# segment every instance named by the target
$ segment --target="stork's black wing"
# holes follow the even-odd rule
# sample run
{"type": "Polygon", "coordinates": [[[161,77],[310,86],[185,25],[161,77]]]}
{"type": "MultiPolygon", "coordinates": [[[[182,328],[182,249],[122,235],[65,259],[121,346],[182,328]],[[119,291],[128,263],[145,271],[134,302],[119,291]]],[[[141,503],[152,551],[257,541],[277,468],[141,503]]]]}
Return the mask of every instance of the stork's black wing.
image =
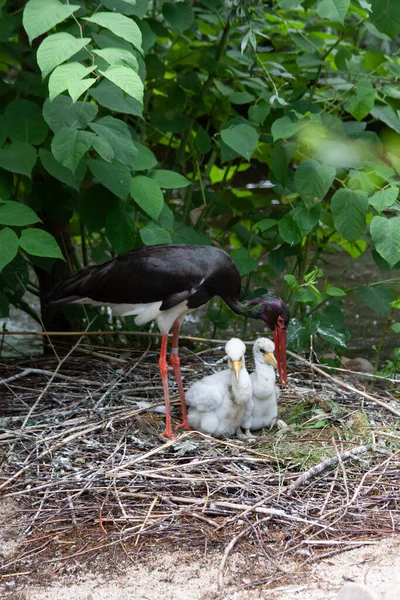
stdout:
{"type": "Polygon", "coordinates": [[[225,252],[214,246],[164,245],[148,246],[131,251],[101,265],[92,265],[84,268],[56,286],[47,299],[47,303],[52,305],[75,302],[85,299],[103,303],[131,304],[163,301],[162,310],[168,309],[188,298],[188,308],[196,308],[204,304],[214,295],[224,297],[238,297],[240,293],[240,276],[233,262],[225,252]]]}

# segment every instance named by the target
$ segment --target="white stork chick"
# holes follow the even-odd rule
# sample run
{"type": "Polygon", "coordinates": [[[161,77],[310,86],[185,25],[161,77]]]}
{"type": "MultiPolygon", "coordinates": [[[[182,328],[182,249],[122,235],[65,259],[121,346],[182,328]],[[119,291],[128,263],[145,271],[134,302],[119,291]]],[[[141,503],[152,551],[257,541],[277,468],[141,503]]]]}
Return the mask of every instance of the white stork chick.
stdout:
{"type": "Polygon", "coordinates": [[[277,405],[280,393],[277,385],[274,367],[277,368],[277,362],[274,355],[275,345],[269,338],[258,338],[253,346],[253,353],[255,365],[255,371],[250,374],[252,385],[252,400],[251,415],[247,422],[243,421],[242,426],[245,430],[245,434],[248,438],[250,432],[247,429],[257,430],[266,427],[272,428],[275,424],[278,428],[282,428],[287,425],[277,418],[277,405]]]}
{"type": "Polygon", "coordinates": [[[185,395],[188,407],[188,421],[191,428],[216,437],[230,436],[235,435],[240,438],[248,437],[240,429],[241,424],[247,422],[251,413],[252,401],[252,389],[250,377],[246,369],[244,356],[246,349],[245,345],[240,339],[232,338],[225,346],[230,368],[205,377],[191,386],[185,395]]]}

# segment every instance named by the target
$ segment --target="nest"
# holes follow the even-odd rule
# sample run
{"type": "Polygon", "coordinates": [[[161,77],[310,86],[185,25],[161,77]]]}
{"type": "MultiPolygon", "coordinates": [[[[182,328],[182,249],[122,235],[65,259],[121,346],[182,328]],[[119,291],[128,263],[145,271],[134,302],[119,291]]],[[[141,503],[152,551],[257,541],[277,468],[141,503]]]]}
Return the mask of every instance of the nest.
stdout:
{"type": "MultiPolygon", "coordinates": [[[[175,442],[159,436],[164,427],[162,387],[157,364],[158,348],[125,352],[110,348],[101,350],[80,344],[61,359],[55,355],[14,360],[1,365],[1,493],[13,502],[14,510],[0,522],[3,527],[23,531],[24,539],[16,553],[0,567],[0,574],[31,574],[47,565],[54,572],[61,572],[76,559],[82,564],[111,548],[131,559],[154,542],[193,548],[224,548],[218,579],[222,588],[229,556],[239,543],[268,558],[269,573],[260,583],[283,582],[288,575],[285,565],[289,559],[306,565],[341,551],[366,544],[400,531],[400,433],[395,431],[400,407],[389,387],[374,389],[374,397],[365,392],[362,382],[319,376],[307,361],[290,363],[290,387],[280,395],[280,416],[291,425],[280,432],[262,431],[255,442],[245,444],[236,440],[217,440],[195,432],[183,432],[175,442]]],[[[180,352],[184,386],[222,367],[223,346],[194,352],[185,346],[180,352]]],[[[169,377],[175,423],[179,421],[179,404],[173,376],[169,377]]]]}

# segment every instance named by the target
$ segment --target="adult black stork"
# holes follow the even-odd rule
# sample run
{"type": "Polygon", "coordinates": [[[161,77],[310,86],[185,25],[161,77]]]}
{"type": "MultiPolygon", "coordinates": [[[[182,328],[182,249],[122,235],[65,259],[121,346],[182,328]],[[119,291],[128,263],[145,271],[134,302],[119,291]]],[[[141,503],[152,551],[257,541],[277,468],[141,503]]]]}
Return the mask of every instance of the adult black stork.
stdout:
{"type": "Polygon", "coordinates": [[[263,320],[274,333],[280,381],[286,385],[286,330],[290,317],[288,306],[278,297],[271,293],[250,300],[244,299],[239,271],[227,253],[217,247],[174,244],[162,244],[135,249],[100,265],[89,265],[58,284],[45,301],[50,305],[84,303],[111,306],[114,314],[119,316],[136,315],[135,323],[140,326],[155,319],[162,336],[159,364],[163,386],[166,409],[166,437],[173,439],[167,378],[168,368],[166,356],[169,330],[173,327],[173,338],[170,358],[178,386],[181,403],[183,420],[180,426],[189,429],[184,392],[181,378],[178,351],[180,325],[188,313],[204,305],[214,296],[220,296],[236,314],[263,320]]]}

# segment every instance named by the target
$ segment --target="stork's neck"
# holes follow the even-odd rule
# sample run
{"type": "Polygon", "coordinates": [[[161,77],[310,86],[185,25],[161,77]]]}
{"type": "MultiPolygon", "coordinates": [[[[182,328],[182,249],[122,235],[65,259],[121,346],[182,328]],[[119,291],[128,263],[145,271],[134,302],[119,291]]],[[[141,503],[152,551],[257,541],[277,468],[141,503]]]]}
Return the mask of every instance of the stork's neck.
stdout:
{"type": "Polygon", "coordinates": [[[256,319],[260,317],[263,307],[257,301],[257,299],[250,300],[237,298],[224,298],[226,302],[233,312],[242,316],[256,319]]]}

